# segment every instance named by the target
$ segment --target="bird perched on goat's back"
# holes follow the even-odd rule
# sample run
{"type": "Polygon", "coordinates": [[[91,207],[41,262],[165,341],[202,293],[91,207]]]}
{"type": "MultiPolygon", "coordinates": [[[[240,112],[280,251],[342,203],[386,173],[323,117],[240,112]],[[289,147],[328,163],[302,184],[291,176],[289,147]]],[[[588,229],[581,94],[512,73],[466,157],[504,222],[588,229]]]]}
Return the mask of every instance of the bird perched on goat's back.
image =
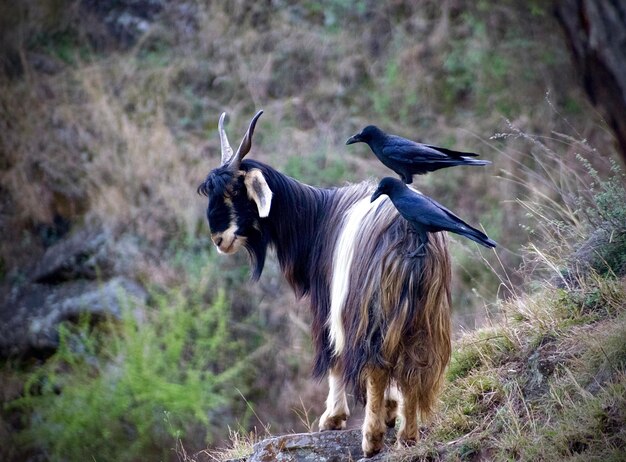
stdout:
{"type": "Polygon", "coordinates": [[[444,168],[461,165],[483,166],[492,163],[486,160],[470,159],[478,155],[474,153],[461,152],[425,144],[418,143],[395,135],[390,135],[373,125],[369,125],[346,141],[347,145],[359,142],[367,143],[378,159],[386,166],[398,174],[403,181],[408,184],[412,183],[414,174],[420,175],[444,168]]]}
{"type": "Polygon", "coordinates": [[[497,243],[480,231],[472,227],[452,212],[431,198],[412,190],[401,181],[390,177],[385,177],[380,182],[376,190],[371,197],[370,203],[374,201],[380,196],[384,194],[388,196],[400,214],[408,221],[410,226],[418,235],[420,244],[416,250],[408,256],[425,256],[425,247],[428,242],[428,233],[444,231],[452,232],[467,238],[489,248],[495,248],[497,243]]]}

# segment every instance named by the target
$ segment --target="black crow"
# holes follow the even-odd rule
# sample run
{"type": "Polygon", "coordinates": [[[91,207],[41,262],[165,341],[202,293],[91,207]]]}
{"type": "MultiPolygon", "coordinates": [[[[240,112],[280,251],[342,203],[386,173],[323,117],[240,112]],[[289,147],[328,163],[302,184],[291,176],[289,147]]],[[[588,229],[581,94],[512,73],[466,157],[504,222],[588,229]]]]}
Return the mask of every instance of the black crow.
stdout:
{"type": "Polygon", "coordinates": [[[347,145],[359,142],[367,143],[380,161],[386,166],[398,174],[403,181],[408,184],[412,183],[414,174],[425,174],[440,169],[460,165],[472,165],[476,166],[489,165],[491,161],[471,159],[468,157],[477,157],[476,153],[460,152],[443,148],[419,143],[394,135],[387,134],[375,126],[369,125],[359,133],[349,138],[346,143],[347,145]]]}
{"type": "Polygon", "coordinates": [[[386,176],[380,182],[376,190],[371,197],[371,203],[381,195],[386,194],[400,213],[409,223],[411,227],[417,234],[421,243],[417,249],[408,256],[424,256],[425,252],[419,253],[428,243],[428,232],[448,231],[458,234],[489,248],[495,248],[497,243],[480,231],[469,225],[452,212],[431,198],[421,194],[409,188],[400,180],[386,176]]]}

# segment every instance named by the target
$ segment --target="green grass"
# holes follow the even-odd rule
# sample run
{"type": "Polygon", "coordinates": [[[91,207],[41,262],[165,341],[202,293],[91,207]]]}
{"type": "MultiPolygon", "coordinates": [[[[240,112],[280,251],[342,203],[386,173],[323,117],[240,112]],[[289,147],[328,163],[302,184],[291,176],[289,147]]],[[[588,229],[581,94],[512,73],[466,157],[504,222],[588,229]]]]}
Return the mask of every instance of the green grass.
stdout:
{"type": "Polygon", "coordinates": [[[325,153],[321,153],[308,156],[295,156],[289,157],[282,171],[287,175],[297,179],[305,183],[321,186],[333,186],[349,180],[351,174],[349,173],[347,163],[340,158],[329,158],[325,153]]]}
{"type": "Polygon", "coordinates": [[[476,335],[466,336],[460,341],[459,346],[453,353],[447,373],[448,380],[452,380],[465,377],[474,369],[486,364],[493,366],[497,365],[501,360],[510,356],[516,349],[516,341],[510,337],[510,333],[503,329],[482,329],[476,335]]]}
{"type": "Polygon", "coordinates": [[[210,303],[205,303],[200,296],[174,291],[153,294],[153,307],[127,305],[121,322],[110,320],[94,328],[87,318],[75,325],[63,325],[60,330],[61,339],[59,348],[43,367],[35,370],[26,381],[24,396],[8,405],[25,413],[27,426],[18,436],[19,441],[28,447],[43,450],[51,460],[135,460],[149,458],[168,459],[178,439],[196,448],[212,442],[214,437],[223,433],[220,415],[231,411],[239,395],[235,386],[245,391],[248,368],[246,345],[233,337],[229,327],[229,304],[221,290],[210,303]]]}
{"type": "MultiPolygon", "coordinates": [[[[621,281],[610,280],[611,296],[600,303],[608,309],[599,310],[597,316],[590,320],[584,311],[564,311],[556,301],[562,296],[560,288],[544,289],[532,303],[545,302],[544,309],[556,327],[538,343],[535,331],[535,318],[528,318],[523,306],[524,299],[510,301],[503,307],[507,316],[494,327],[467,334],[457,343],[441,399],[441,409],[418,447],[391,452],[387,460],[410,461],[423,460],[429,454],[432,459],[449,461],[470,460],[480,456],[496,461],[578,460],[623,460],[626,450],[626,319],[626,291],[621,281]]],[[[597,291],[597,279],[578,289],[590,296],[597,291]]]]}

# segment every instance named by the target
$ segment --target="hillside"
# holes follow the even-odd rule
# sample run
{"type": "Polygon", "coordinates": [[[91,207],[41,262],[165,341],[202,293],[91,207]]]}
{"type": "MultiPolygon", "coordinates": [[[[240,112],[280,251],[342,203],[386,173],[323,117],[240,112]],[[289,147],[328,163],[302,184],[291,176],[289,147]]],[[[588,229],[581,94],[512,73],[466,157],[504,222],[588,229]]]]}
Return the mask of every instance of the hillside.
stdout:
{"type": "MultiPolygon", "coordinates": [[[[422,428],[422,439],[415,448],[395,449],[395,431],[389,431],[385,452],[371,460],[407,461],[510,460],[622,461],[626,455],[626,348],[624,340],[626,333],[626,285],[624,279],[594,277],[575,291],[547,287],[532,297],[525,297],[504,307],[505,320],[462,336],[455,346],[455,352],[442,398],[441,409],[433,423],[422,428]]],[[[360,430],[348,430],[339,437],[328,433],[312,434],[306,439],[301,435],[285,435],[274,440],[236,436],[228,448],[210,453],[217,460],[262,460],[269,455],[283,454],[284,460],[305,460],[313,454],[320,461],[331,460],[339,454],[350,455],[356,460],[361,457],[360,430]]],[[[205,460],[199,453],[183,460],[205,460]]]]}
{"type": "Polygon", "coordinates": [[[205,220],[206,201],[195,188],[219,162],[218,116],[226,110],[230,140],[236,146],[252,113],[264,108],[249,157],[263,161],[299,180],[315,186],[339,186],[389,174],[364,145],[344,146],[347,138],[371,122],[405,137],[478,154],[494,163],[487,168],[454,169],[415,179],[419,188],[486,232],[501,245],[492,253],[452,237],[455,352],[439,416],[423,435],[423,444],[394,458],[506,459],[618,457],[623,445],[624,408],[619,393],[624,385],[624,258],[623,176],[617,166],[613,135],[583,95],[549,2],[394,1],[248,2],[62,0],[53,2],[2,2],[0,11],[0,460],[10,460],[141,460],[202,459],[237,441],[310,430],[323,409],[326,385],[310,380],[311,350],[306,304],[295,299],[271,258],[259,283],[250,283],[247,256],[224,257],[215,252],[205,220]]]}

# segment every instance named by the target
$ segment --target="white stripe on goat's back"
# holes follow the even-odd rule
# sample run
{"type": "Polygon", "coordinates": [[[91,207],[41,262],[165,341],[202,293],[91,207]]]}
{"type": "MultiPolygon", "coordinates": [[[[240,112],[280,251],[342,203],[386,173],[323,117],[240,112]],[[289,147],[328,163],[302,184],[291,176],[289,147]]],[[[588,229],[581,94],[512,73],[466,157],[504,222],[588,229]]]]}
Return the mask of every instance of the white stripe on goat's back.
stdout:
{"type": "Polygon", "coordinates": [[[365,218],[378,204],[380,199],[371,204],[369,196],[355,203],[347,212],[343,228],[339,233],[339,237],[334,250],[331,285],[331,307],[328,321],[331,345],[333,345],[335,355],[341,354],[345,344],[345,337],[342,316],[343,307],[348,293],[350,276],[356,243],[365,218]]]}

